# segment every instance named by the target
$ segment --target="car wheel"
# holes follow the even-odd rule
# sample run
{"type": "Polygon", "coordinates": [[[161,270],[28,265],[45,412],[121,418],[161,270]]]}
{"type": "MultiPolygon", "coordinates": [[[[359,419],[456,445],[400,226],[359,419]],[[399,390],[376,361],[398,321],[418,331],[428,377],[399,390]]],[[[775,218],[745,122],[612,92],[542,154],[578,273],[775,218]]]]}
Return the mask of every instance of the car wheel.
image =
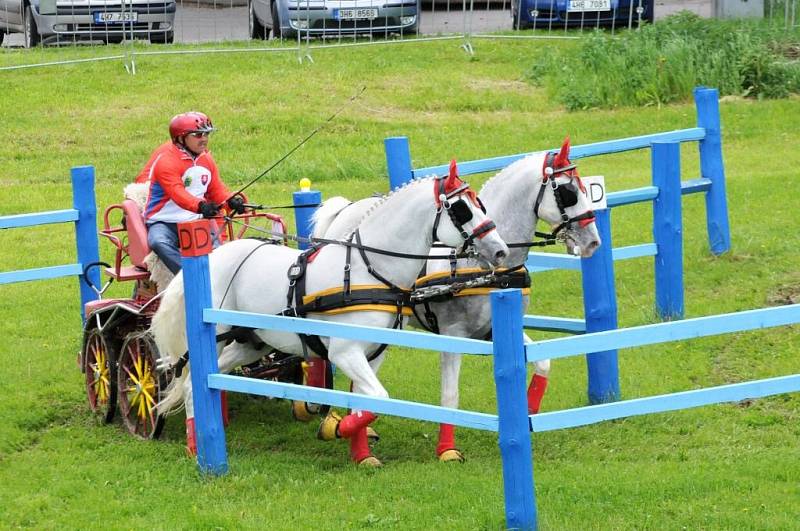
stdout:
{"type": "Polygon", "coordinates": [[[281,19],[276,1],[272,3],[271,9],[273,26],[272,31],[274,38],[279,39],[293,39],[297,34],[292,30],[284,27],[284,23],[281,19]]]}
{"type": "Polygon", "coordinates": [[[30,5],[25,5],[23,24],[24,48],[31,48],[36,46],[40,41],[40,37],[35,19],[34,19],[30,5]]]}
{"type": "Polygon", "coordinates": [[[159,33],[155,33],[150,35],[150,42],[156,44],[172,44],[174,41],[174,31],[169,31],[167,32],[159,33]]]}
{"type": "Polygon", "coordinates": [[[515,12],[512,16],[512,29],[517,30],[523,30],[532,29],[533,25],[524,21],[520,21],[519,15],[515,12]]]}
{"type": "Polygon", "coordinates": [[[264,26],[258,19],[254,10],[254,6],[252,0],[248,2],[249,8],[249,34],[251,39],[267,39],[269,36],[269,29],[264,26]]]}

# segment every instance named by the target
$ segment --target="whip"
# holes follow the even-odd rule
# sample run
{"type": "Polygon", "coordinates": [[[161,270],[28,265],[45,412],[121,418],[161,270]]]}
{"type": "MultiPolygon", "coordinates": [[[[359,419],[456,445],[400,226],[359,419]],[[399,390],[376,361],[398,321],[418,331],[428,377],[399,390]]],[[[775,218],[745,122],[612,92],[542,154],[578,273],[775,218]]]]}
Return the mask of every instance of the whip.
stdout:
{"type": "Polygon", "coordinates": [[[236,192],[231,195],[231,197],[238,195],[248,188],[293,154],[296,150],[300,148],[324,127],[334,119],[350,105],[354,101],[362,95],[367,86],[362,86],[358,92],[349,98],[347,102],[318,126],[299,143],[264,171],[236,192]]]}

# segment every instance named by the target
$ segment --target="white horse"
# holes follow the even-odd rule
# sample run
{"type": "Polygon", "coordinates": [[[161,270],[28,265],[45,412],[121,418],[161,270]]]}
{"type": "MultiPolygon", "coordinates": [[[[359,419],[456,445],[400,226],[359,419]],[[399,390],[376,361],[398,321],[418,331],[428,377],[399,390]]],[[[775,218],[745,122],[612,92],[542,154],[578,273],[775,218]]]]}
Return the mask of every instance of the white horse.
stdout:
{"type": "MultiPolygon", "coordinates": [[[[526,242],[533,236],[539,218],[555,226],[562,226],[563,238],[569,253],[590,257],[601,243],[591,210],[591,205],[579,177],[568,159],[569,143],[567,138],[558,154],[539,153],[530,155],[511,164],[486,182],[479,193],[480,200],[485,204],[488,215],[496,222],[498,231],[506,243],[526,242]]],[[[452,336],[483,339],[491,332],[491,306],[487,290],[483,288],[439,302],[429,302],[425,313],[431,312],[438,323],[438,333],[452,336]]],[[[369,198],[350,204],[345,198],[331,198],[324,203],[315,215],[314,237],[337,238],[351,231],[363,211],[370,208],[376,199],[369,198]]],[[[458,408],[461,354],[441,352],[441,406],[458,408]]],[[[537,413],[545,390],[550,369],[550,360],[536,361],[533,377],[528,389],[528,409],[530,414],[537,413]]],[[[436,454],[442,461],[463,460],[463,454],[455,447],[454,426],[442,424],[436,454]]],[[[447,278],[451,267],[447,261],[432,260],[427,263],[426,273],[434,277],[447,278]]],[[[510,269],[525,263],[529,248],[522,246],[512,248],[506,263],[510,269]]],[[[456,266],[460,270],[472,271],[482,266],[475,260],[459,259],[456,266]]],[[[431,329],[429,320],[421,316],[422,311],[415,311],[414,325],[431,329]]],[[[441,256],[443,251],[435,249],[430,254],[441,256]]],[[[525,309],[528,304],[527,294],[522,304],[525,309]]],[[[526,335],[524,339],[528,343],[533,341],[526,335]]]]}
{"type": "MultiPolygon", "coordinates": [[[[355,243],[374,250],[364,250],[333,244],[322,247],[305,269],[306,294],[341,290],[346,269],[354,294],[360,288],[383,288],[390,285],[409,293],[436,237],[454,247],[470,240],[484,259],[494,265],[502,264],[510,251],[495,230],[493,222],[482,212],[474,192],[454,175],[447,178],[427,178],[410,184],[388,195],[367,210],[353,235],[355,243]],[[416,258],[398,258],[379,253],[377,249],[412,255],[416,258]]],[[[278,315],[296,304],[287,301],[289,286],[288,272],[302,253],[294,249],[245,239],[231,242],[216,249],[209,257],[213,306],[217,308],[278,315]]],[[[376,376],[382,357],[369,363],[367,357],[380,347],[373,343],[332,337],[321,339],[331,361],[353,381],[353,392],[387,398],[387,392],[376,376]]],[[[182,273],[165,290],[160,307],[153,319],[151,329],[160,353],[175,364],[187,349],[182,273]]],[[[350,439],[351,458],[356,462],[377,465],[381,464],[370,452],[365,428],[377,417],[368,411],[356,411],[333,427],[336,436],[350,439]]],[[[398,318],[396,305],[342,313],[309,313],[313,318],[378,327],[391,327],[398,318]]],[[[182,377],[174,380],[158,407],[161,412],[176,410],[183,404],[187,415],[187,434],[191,449],[194,427],[191,382],[184,370],[182,377]]],[[[306,349],[298,334],[268,330],[255,330],[255,335],[269,347],[282,352],[302,355],[306,349]]],[[[259,359],[263,352],[250,348],[236,348],[234,343],[224,350],[218,346],[219,368],[223,373],[259,359]]],[[[228,331],[230,326],[218,325],[217,333],[228,331]]]]}

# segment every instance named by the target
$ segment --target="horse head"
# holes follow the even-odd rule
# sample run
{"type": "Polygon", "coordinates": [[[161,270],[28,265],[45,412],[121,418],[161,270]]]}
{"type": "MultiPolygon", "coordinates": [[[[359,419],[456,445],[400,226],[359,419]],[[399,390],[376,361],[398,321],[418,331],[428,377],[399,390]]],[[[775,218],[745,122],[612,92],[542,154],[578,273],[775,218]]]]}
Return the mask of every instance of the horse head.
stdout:
{"type": "Polygon", "coordinates": [[[576,165],[569,161],[570,140],[567,136],[558,153],[546,153],[541,173],[542,184],[533,210],[538,217],[555,227],[552,234],[563,239],[570,254],[579,255],[585,258],[590,257],[601,244],[601,240],[595,224],[595,219],[586,190],[578,174],[576,165]]]}
{"type": "Polygon", "coordinates": [[[508,247],[498,234],[494,223],[486,214],[486,210],[477,195],[458,175],[456,161],[451,160],[449,175],[436,178],[434,192],[437,210],[433,231],[433,239],[451,247],[475,248],[480,257],[493,266],[501,266],[508,255],[508,247]]]}

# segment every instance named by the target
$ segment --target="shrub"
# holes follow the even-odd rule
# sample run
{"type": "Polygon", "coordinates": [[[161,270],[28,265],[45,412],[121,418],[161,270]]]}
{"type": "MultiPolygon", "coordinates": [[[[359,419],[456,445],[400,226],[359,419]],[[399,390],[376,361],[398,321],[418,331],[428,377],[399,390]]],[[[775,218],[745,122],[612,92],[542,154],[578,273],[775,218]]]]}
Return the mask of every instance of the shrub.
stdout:
{"type": "Polygon", "coordinates": [[[536,60],[525,77],[531,82],[547,88],[550,93],[570,110],[603,107],[657,105],[690,99],[693,87],[700,85],[717,87],[722,95],[737,95],[755,98],[781,98],[800,91],[799,32],[753,20],[726,21],[701,18],[689,12],[682,12],[655,24],[611,35],[599,29],[583,37],[576,53],[574,49],[561,49],[536,60]]]}

